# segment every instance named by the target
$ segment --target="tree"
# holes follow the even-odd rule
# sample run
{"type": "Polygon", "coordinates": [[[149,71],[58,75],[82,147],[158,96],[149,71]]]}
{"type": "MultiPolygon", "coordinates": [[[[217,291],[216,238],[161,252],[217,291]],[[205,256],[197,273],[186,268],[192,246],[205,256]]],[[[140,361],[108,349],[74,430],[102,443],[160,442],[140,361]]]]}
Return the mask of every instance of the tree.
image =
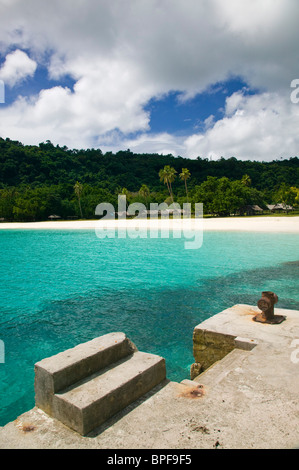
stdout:
{"type": "Polygon", "coordinates": [[[299,206],[299,188],[295,187],[290,187],[291,191],[295,194],[294,203],[295,206],[299,206]]]}
{"type": "Polygon", "coordinates": [[[17,193],[15,188],[9,188],[5,189],[1,189],[0,192],[0,218],[4,218],[8,220],[13,220],[14,216],[13,209],[15,200],[17,193]]]}
{"type": "Polygon", "coordinates": [[[28,187],[23,193],[19,193],[15,199],[14,204],[13,210],[14,218],[17,220],[28,221],[32,221],[45,219],[45,196],[40,188],[35,189],[35,190],[28,187]]]}
{"type": "Polygon", "coordinates": [[[203,209],[205,214],[210,214],[214,213],[214,208],[213,204],[218,185],[218,179],[212,176],[208,176],[206,181],[195,187],[194,196],[194,202],[199,203],[203,203],[203,209]]]}
{"type": "Polygon", "coordinates": [[[139,194],[143,199],[144,197],[146,207],[148,208],[148,200],[150,196],[150,190],[147,185],[143,184],[139,190],[139,194]]]}
{"type": "Polygon", "coordinates": [[[189,179],[191,175],[189,170],[186,168],[182,168],[182,171],[179,176],[185,183],[186,197],[187,195],[187,203],[188,201],[188,196],[187,183],[187,179],[189,179]]]}
{"type": "Polygon", "coordinates": [[[129,202],[130,197],[131,199],[131,194],[129,190],[127,188],[123,187],[121,192],[121,196],[122,195],[126,196],[126,209],[128,208],[129,202]]]}
{"type": "Polygon", "coordinates": [[[79,206],[81,218],[83,218],[82,210],[81,205],[81,196],[83,189],[83,185],[79,182],[77,181],[74,186],[74,190],[76,195],[78,199],[79,206]]]}
{"type": "Polygon", "coordinates": [[[109,152],[104,153],[99,149],[68,149],[64,146],[53,145],[49,140],[37,145],[24,145],[17,141],[0,137],[0,217],[9,220],[46,220],[52,214],[57,214],[63,218],[76,215],[86,218],[93,217],[93,207],[98,197],[104,198],[115,206],[119,194],[126,194],[127,204],[140,201],[147,205],[152,201],[162,203],[168,196],[169,204],[173,202],[172,186],[176,176],[180,178],[180,184],[176,186],[175,200],[182,204],[187,200],[191,202],[205,202],[204,208],[206,212],[215,214],[244,213],[237,208],[243,202],[243,206],[255,204],[262,205],[258,202],[252,202],[260,198],[254,195],[254,189],[264,192],[262,199],[269,204],[278,202],[299,207],[299,158],[295,157],[285,160],[277,160],[272,162],[240,161],[235,158],[210,161],[206,158],[193,159],[148,153],[136,154],[127,150],[115,153],[109,152]],[[222,176],[239,182],[233,185],[218,181],[222,176]],[[192,178],[182,179],[183,167],[188,167],[192,178]],[[77,180],[84,188],[79,190],[79,198],[74,191],[74,185],[77,180]],[[144,185],[151,189],[150,196],[140,188],[144,185]],[[97,192],[104,188],[107,192],[105,196],[97,192]],[[206,182],[209,176],[217,179],[206,182]],[[160,183],[158,173],[162,178],[160,183]],[[205,182],[204,186],[197,190],[205,182]]]}
{"type": "Polygon", "coordinates": [[[177,171],[172,167],[168,166],[170,165],[165,165],[164,168],[159,171],[160,182],[161,181],[163,181],[165,185],[166,183],[168,188],[168,189],[172,202],[174,202],[173,197],[172,186],[171,184],[175,179],[177,171]]]}
{"type": "Polygon", "coordinates": [[[218,178],[209,176],[206,181],[199,186],[197,186],[195,192],[196,202],[202,202],[204,206],[204,212],[221,216],[229,216],[230,214],[243,213],[247,205],[258,204],[263,205],[262,197],[261,193],[254,188],[248,187],[240,180],[231,181],[226,177],[218,178]]]}
{"type": "Polygon", "coordinates": [[[244,184],[246,186],[250,187],[252,183],[250,176],[248,174],[244,174],[246,175],[243,175],[241,180],[242,184],[244,184]]]}
{"type": "Polygon", "coordinates": [[[279,188],[274,197],[275,202],[280,203],[282,203],[286,210],[289,205],[292,206],[296,201],[297,192],[291,187],[285,183],[282,183],[279,188]]]}

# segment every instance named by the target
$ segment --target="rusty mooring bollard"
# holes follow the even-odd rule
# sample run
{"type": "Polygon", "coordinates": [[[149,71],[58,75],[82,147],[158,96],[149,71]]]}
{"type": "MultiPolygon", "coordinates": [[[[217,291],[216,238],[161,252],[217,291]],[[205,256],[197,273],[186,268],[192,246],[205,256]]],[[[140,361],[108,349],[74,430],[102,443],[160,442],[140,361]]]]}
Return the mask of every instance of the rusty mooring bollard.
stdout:
{"type": "Polygon", "coordinates": [[[252,320],[263,323],[278,324],[285,320],[286,317],[281,315],[274,315],[274,306],[278,301],[278,297],[275,293],[268,291],[264,291],[261,298],[257,303],[258,308],[263,311],[257,314],[252,320]]]}

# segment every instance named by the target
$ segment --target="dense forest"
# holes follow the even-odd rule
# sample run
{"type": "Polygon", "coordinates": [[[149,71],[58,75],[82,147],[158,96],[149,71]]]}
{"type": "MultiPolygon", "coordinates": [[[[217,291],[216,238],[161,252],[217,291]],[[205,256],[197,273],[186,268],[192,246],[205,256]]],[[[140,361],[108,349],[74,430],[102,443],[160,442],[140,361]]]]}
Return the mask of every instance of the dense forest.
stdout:
{"type": "Polygon", "coordinates": [[[117,194],[126,194],[128,203],[139,201],[149,207],[150,202],[203,202],[205,213],[217,215],[244,214],[248,205],[257,204],[265,210],[267,204],[281,203],[299,207],[299,157],[269,162],[241,161],[234,157],[227,159],[221,158],[216,161],[205,158],[189,159],[171,155],[149,154],[135,154],[129,150],[103,153],[100,149],[69,149],[65,147],[55,146],[49,141],[36,145],[24,145],[17,141],[0,138],[0,219],[11,221],[47,220],[53,213],[64,219],[75,217],[84,218],[94,218],[96,205],[102,202],[110,202],[117,208],[117,194]]]}

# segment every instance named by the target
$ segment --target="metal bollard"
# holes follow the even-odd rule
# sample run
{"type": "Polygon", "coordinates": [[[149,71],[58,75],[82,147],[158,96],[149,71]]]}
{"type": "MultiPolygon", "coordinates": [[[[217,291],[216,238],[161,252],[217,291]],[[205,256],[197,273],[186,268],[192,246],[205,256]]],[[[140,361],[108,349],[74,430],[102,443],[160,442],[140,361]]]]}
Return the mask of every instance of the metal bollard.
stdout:
{"type": "Polygon", "coordinates": [[[263,323],[276,324],[280,323],[286,319],[286,317],[281,315],[274,315],[274,306],[278,301],[278,297],[275,293],[268,291],[264,291],[261,298],[257,303],[258,308],[263,311],[257,314],[252,320],[263,323]]]}

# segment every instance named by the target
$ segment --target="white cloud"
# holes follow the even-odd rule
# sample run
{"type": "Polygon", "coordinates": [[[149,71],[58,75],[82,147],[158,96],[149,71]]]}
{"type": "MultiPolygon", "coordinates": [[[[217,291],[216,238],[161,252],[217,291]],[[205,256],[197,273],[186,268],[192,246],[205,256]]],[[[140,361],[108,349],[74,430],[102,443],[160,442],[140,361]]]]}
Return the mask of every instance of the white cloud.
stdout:
{"type": "Polygon", "coordinates": [[[139,153],[154,153],[167,155],[168,154],[178,155],[185,151],[186,149],[184,145],[184,138],[178,138],[166,132],[153,134],[145,133],[140,134],[134,138],[126,138],[118,133],[114,134],[111,140],[110,136],[100,142],[100,147],[103,151],[107,151],[111,150],[115,152],[122,149],[129,149],[134,152],[139,153]]]}
{"type": "Polygon", "coordinates": [[[194,134],[185,140],[186,153],[190,158],[198,156],[217,158],[234,156],[241,159],[270,160],[298,155],[299,143],[299,136],[297,130],[299,126],[299,107],[275,93],[265,93],[251,96],[240,93],[235,93],[226,100],[225,116],[214,124],[205,134],[194,134]]]}
{"type": "Polygon", "coordinates": [[[84,64],[85,75],[76,82],[73,93],[69,88],[58,86],[40,91],[38,96],[26,98],[20,96],[10,107],[0,109],[0,134],[20,139],[25,143],[37,143],[49,139],[56,144],[66,145],[72,148],[76,146],[87,147],[100,135],[104,135],[116,127],[123,133],[129,133],[149,129],[149,114],[142,108],[151,96],[151,91],[138,87],[138,73],[132,68],[126,71],[121,63],[107,63],[103,61],[98,64],[84,64]]]}
{"type": "Polygon", "coordinates": [[[13,48],[20,48],[13,64],[2,66],[11,84],[33,74],[37,63],[48,67],[49,77],[58,79],[68,74],[76,80],[74,91],[61,87],[45,90],[35,97],[22,97],[8,107],[0,108],[0,135],[18,139],[26,143],[34,143],[49,139],[53,142],[72,147],[84,147],[107,142],[107,135],[122,135],[113,144],[125,148],[170,152],[184,156],[218,155],[268,159],[284,152],[289,156],[297,153],[297,109],[289,102],[290,82],[298,76],[298,50],[299,32],[296,21],[299,10],[298,0],[167,0],[161,2],[157,0],[69,0],[48,2],[44,0],[8,1],[0,0],[0,14],[3,26],[0,32],[0,53],[5,56],[13,48]],[[246,96],[241,92],[228,98],[223,119],[217,122],[212,117],[205,119],[205,132],[184,138],[165,134],[150,135],[150,115],[143,109],[150,98],[175,90],[181,91],[181,99],[186,99],[233,75],[239,75],[251,86],[261,89],[260,95],[246,96]],[[128,139],[127,134],[138,132],[137,140],[128,139]],[[28,51],[30,58],[21,49],[28,51]]]}
{"type": "Polygon", "coordinates": [[[15,51],[7,55],[5,61],[0,70],[0,79],[2,79],[6,85],[8,85],[12,87],[21,82],[28,77],[32,77],[34,74],[37,67],[37,63],[33,60],[24,52],[20,50],[15,50],[15,51]]]}

